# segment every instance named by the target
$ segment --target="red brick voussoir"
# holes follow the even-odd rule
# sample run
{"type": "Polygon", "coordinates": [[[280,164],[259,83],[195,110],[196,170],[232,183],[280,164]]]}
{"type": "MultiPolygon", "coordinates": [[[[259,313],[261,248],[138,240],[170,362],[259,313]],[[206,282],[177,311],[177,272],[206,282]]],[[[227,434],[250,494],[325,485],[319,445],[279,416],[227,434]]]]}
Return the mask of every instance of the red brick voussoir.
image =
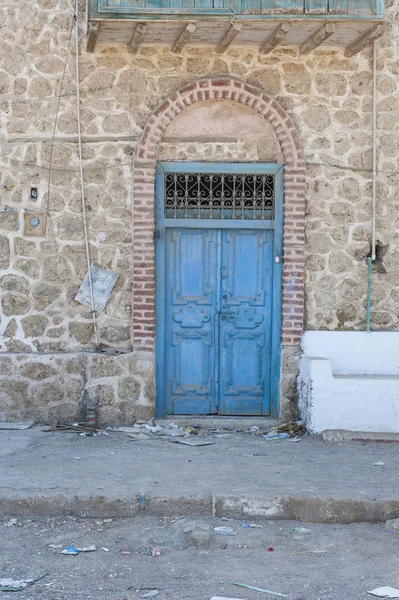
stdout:
{"type": "Polygon", "coordinates": [[[178,114],[194,103],[215,100],[231,100],[247,106],[266,123],[272,126],[284,157],[284,236],[282,331],[282,346],[298,346],[303,328],[304,304],[304,246],[306,165],[297,128],[289,115],[274,99],[260,88],[228,76],[220,76],[200,80],[184,86],[163,101],[150,117],[145,127],[137,150],[133,186],[134,193],[133,214],[133,337],[135,350],[153,350],[155,331],[155,269],[154,265],[155,189],[155,170],[159,144],[167,127],[178,114]]]}

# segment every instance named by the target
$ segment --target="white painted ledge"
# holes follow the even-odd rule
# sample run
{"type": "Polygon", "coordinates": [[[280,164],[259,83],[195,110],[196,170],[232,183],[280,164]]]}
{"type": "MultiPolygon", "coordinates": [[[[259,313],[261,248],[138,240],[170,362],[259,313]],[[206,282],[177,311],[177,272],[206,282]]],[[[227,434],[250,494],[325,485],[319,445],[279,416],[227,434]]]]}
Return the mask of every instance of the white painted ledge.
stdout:
{"type": "Polygon", "coordinates": [[[339,429],[369,432],[399,432],[399,332],[379,333],[347,332],[305,332],[303,340],[303,352],[299,384],[301,412],[309,430],[315,433],[319,433],[327,429],[339,429]]]}

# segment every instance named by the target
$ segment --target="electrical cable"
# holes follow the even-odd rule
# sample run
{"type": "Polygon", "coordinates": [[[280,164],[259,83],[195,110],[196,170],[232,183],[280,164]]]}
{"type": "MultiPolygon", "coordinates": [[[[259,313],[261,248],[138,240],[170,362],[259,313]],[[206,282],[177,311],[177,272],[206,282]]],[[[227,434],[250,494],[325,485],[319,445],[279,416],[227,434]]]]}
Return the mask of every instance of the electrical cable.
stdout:
{"type": "Polygon", "coordinates": [[[74,28],[74,24],[76,17],[76,8],[72,20],[72,24],[70,32],[67,50],[61,81],[55,118],[52,138],[50,148],[50,152],[48,170],[48,187],[47,192],[46,213],[46,217],[49,218],[50,216],[49,210],[50,204],[51,178],[52,157],[53,153],[54,143],[61,100],[61,96],[64,83],[65,77],[71,45],[71,42],[74,28]]]}
{"type": "Polygon", "coordinates": [[[86,214],[85,193],[84,187],[83,170],[82,145],[81,132],[80,98],[79,65],[79,21],[78,16],[79,4],[79,0],[76,0],[75,18],[76,30],[75,40],[76,62],[76,66],[75,70],[76,74],[76,92],[77,114],[78,136],[79,171],[80,175],[81,201],[85,244],[88,272],[88,278],[91,303],[91,308],[95,347],[99,349],[99,341],[97,327],[94,293],[91,266],[90,252],[86,214]]]}

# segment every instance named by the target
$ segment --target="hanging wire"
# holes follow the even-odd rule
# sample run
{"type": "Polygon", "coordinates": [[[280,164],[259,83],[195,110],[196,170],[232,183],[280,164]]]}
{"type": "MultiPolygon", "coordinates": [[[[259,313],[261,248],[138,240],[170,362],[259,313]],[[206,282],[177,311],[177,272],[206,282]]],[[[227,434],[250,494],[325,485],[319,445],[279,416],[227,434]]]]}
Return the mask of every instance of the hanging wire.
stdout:
{"type": "Polygon", "coordinates": [[[69,38],[67,50],[61,81],[55,118],[53,131],[51,143],[50,148],[50,152],[48,170],[48,185],[47,194],[46,213],[47,217],[50,217],[49,209],[50,207],[51,176],[53,150],[59,112],[63,88],[70,50],[71,46],[71,42],[76,18],[76,7],[73,15],[71,28],[69,38]]]}
{"type": "Polygon", "coordinates": [[[99,340],[97,327],[97,323],[92,274],[88,233],[86,214],[85,193],[84,187],[83,168],[82,150],[81,127],[80,102],[79,62],[79,21],[78,16],[79,0],[76,0],[75,19],[76,32],[75,37],[75,50],[76,54],[75,58],[76,90],[77,117],[78,135],[79,172],[80,176],[81,201],[82,205],[82,211],[85,246],[88,271],[88,277],[91,305],[91,309],[95,347],[99,349],[99,340]]]}

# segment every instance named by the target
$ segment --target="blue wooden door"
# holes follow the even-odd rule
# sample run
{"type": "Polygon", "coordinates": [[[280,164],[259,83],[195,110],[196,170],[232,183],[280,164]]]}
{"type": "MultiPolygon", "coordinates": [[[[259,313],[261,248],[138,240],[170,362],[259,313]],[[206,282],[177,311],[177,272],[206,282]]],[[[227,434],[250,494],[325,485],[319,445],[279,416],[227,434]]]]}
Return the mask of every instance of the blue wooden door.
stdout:
{"type": "Polygon", "coordinates": [[[157,201],[156,270],[157,288],[156,311],[156,357],[157,415],[276,415],[278,408],[278,394],[280,346],[281,235],[282,231],[282,168],[278,165],[233,165],[240,172],[249,177],[220,177],[224,165],[172,163],[163,163],[157,175],[156,193],[157,201]],[[265,189],[269,183],[274,188],[272,201],[266,201],[265,189]],[[265,174],[274,174],[270,181],[265,174]],[[234,198],[231,191],[232,180],[234,187],[234,198]],[[251,175],[261,173],[263,177],[251,175]]]}
{"type": "Polygon", "coordinates": [[[216,385],[215,381],[217,310],[216,294],[217,282],[217,230],[172,228],[166,231],[166,395],[166,414],[212,414],[216,412],[216,385]]]}
{"type": "Polygon", "coordinates": [[[219,413],[229,415],[270,415],[271,330],[273,277],[272,230],[247,230],[223,230],[222,235],[222,263],[220,273],[221,283],[220,332],[220,392],[219,413]]]}

